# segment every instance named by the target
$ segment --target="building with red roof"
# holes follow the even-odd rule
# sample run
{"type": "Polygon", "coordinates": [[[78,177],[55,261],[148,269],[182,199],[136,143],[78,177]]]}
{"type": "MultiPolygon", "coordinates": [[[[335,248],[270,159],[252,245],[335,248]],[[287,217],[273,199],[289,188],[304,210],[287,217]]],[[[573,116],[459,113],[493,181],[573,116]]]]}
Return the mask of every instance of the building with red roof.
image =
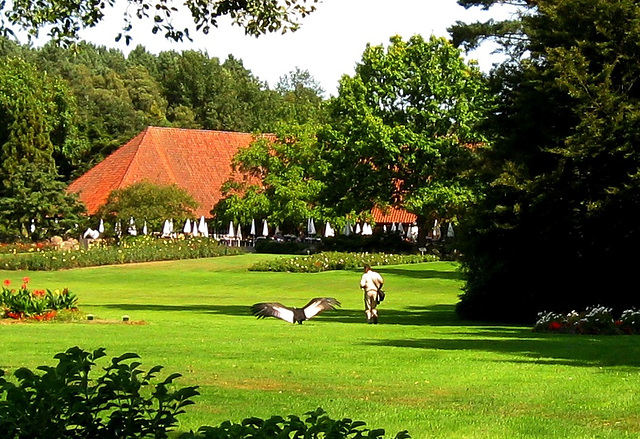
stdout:
{"type": "Polygon", "coordinates": [[[112,190],[124,188],[132,184],[145,181],[158,185],[170,185],[175,184],[187,191],[199,204],[195,215],[209,217],[211,208],[222,198],[221,187],[232,174],[231,161],[236,152],[241,148],[249,146],[254,139],[253,134],[221,131],[152,127],[148,127],[143,131],[83,175],[70,184],[68,191],[79,194],[79,199],[85,203],[89,214],[94,214],[106,201],[112,190]]]}
{"type": "MultiPolygon", "coordinates": [[[[210,210],[222,198],[221,187],[232,175],[232,159],[238,150],[249,146],[254,139],[254,135],[247,133],[159,127],[148,127],[143,131],[83,175],[70,184],[68,191],[79,195],[80,200],[85,203],[89,214],[94,214],[106,201],[111,191],[124,188],[133,184],[145,181],[158,185],[170,185],[175,184],[184,189],[198,202],[199,206],[195,212],[196,216],[210,217],[210,210]]],[[[417,219],[415,215],[400,209],[390,208],[385,210],[373,209],[372,213],[377,224],[412,223],[417,219]]]]}

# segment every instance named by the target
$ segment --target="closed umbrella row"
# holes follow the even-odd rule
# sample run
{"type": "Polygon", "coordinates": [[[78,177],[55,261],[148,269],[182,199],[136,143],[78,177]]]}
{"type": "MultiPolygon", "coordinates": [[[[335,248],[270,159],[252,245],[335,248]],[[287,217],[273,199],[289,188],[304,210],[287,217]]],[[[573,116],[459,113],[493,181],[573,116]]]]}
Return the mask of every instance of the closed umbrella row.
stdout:
{"type": "MultiPolygon", "coordinates": [[[[182,233],[193,236],[210,237],[208,225],[203,215],[198,221],[187,219],[182,228],[182,233]]],[[[402,223],[392,223],[389,229],[385,224],[382,232],[402,235],[413,240],[417,239],[418,228],[415,224],[407,225],[406,233],[402,223]]],[[[214,232],[212,238],[236,242],[238,246],[240,241],[244,240],[241,225],[235,226],[231,220],[225,234],[218,235],[214,232]]],[[[371,225],[366,222],[362,224],[356,222],[355,227],[348,221],[340,232],[344,235],[348,236],[352,234],[368,236],[374,234],[371,225]]],[[[307,237],[314,238],[319,236],[326,237],[332,237],[336,236],[336,231],[328,221],[324,224],[324,233],[319,234],[313,218],[308,218],[307,223],[307,237]]],[[[266,219],[262,219],[262,227],[259,235],[255,219],[252,219],[248,237],[252,240],[257,238],[270,236],[270,227],[266,219]]],[[[161,237],[173,237],[178,236],[174,227],[173,219],[164,220],[161,237]]],[[[100,220],[98,228],[94,230],[89,227],[82,237],[96,239],[105,232],[104,220],[100,220]]],[[[130,218],[126,233],[136,236],[139,232],[134,218],[130,218]]],[[[431,235],[435,238],[440,236],[440,225],[436,219],[431,235]]],[[[122,236],[122,223],[118,222],[114,226],[114,230],[117,236],[122,236]]],[[[145,220],[140,232],[143,236],[150,234],[145,220]]],[[[447,237],[454,237],[452,224],[448,224],[447,237]]],[[[279,228],[275,227],[274,234],[279,234],[279,228]]]]}

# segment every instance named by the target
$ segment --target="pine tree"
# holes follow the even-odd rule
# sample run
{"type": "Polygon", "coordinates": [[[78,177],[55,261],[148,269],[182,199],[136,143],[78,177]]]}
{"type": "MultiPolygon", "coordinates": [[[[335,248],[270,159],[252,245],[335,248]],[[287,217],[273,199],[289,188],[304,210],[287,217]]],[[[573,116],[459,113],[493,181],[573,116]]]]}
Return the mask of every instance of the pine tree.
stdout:
{"type": "Polygon", "coordinates": [[[35,239],[46,233],[62,233],[73,228],[82,209],[65,191],[65,184],[60,181],[54,158],[54,145],[51,138],[58,126],[56,101],[58,84],[54,78],[40,74],[35,67],[20,59],[9,59],[0,74],[0,169],[0,236],[5,239],[16,239],[30,237],[35,239]]]}

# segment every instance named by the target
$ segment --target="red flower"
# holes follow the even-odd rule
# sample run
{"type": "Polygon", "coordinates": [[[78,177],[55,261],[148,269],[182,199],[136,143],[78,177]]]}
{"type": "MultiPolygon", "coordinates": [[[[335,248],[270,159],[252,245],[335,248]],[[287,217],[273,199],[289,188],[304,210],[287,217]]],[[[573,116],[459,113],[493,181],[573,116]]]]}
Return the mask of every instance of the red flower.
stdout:
{"type": "Polygon", "coordinates": [[[3,283],[4,283],[5,286],[9,286],[11,283],[12,282],[8,279],[5,279],[3,283]]]}
{"type": "Polygon", "coordinates": [[[6,316],[10,318],[18,320],[23,318],[23,313],[10,312],[6,312],[6,316]]]}
{"type": "Polygon", "coordinates": [[[553,330],[557,330],[562,328],[562,324],[558,322],[554,321],[549,324],[549,329],[553,330]]]}
{"type": "Polygon", "coordinates": [[[25,285],[29,283],[30,279],[29,277],[23,277],[23,282],[25,285]]]}
{"type": "Polygon", "coordinates": [[[34,290],[33,293],[32,293],[34,297],[44,297],[46,295],[46,291],[42,289],[38,290],[34,290]]]}

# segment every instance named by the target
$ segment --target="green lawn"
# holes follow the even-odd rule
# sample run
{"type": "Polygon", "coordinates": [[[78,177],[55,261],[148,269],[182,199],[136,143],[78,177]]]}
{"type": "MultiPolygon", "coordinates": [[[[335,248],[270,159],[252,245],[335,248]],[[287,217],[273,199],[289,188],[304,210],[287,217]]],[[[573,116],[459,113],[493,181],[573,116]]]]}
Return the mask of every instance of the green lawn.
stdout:
{"type": "Polygon", "coordinates": [[[182,372],[181,385],[199,385],[202,394],[181,418],[183,430],[219,424],[222,420],[304,413],[321,405],[333,418],[347,417],[366,421],[370,427],[385,428],[390,434],[406,428],[414,438],[631,438],[640,436],[640,338],[633,336],[581,336],[536,334],[529,328],[458,321],[453,310],[462,284],[455,264],[443,262],[378,268],[386,280],[387,300],[380,306],[380,325],[366,325],[357,271],[304,274],[247,272],[252,262],[275,257],[268,255],[244,255],[222,258],[116,266],[53,272],[0,272],[0,279],[10,278],[15,284],[28,274],[31,288],[69,288],[79,296],[81,309],[107,322],[57,324],[41,323],[0,325],[0,368],[13,372],[16,367],[55,363],[52,355],[76,345],[88,350],[106,346],[108,358],[132,351],[139,353],[146,368],[161,363],[167,372],[182,372]],[[338,312],[327,312],[299,327],[275,319],[257,320],[247,312],[254,302],[276,300],[292,305],[302,305],[315,296],[334,296],[344,304],[338,312]],[[119,323],[124,314],[142,325],[119,323]]]}

